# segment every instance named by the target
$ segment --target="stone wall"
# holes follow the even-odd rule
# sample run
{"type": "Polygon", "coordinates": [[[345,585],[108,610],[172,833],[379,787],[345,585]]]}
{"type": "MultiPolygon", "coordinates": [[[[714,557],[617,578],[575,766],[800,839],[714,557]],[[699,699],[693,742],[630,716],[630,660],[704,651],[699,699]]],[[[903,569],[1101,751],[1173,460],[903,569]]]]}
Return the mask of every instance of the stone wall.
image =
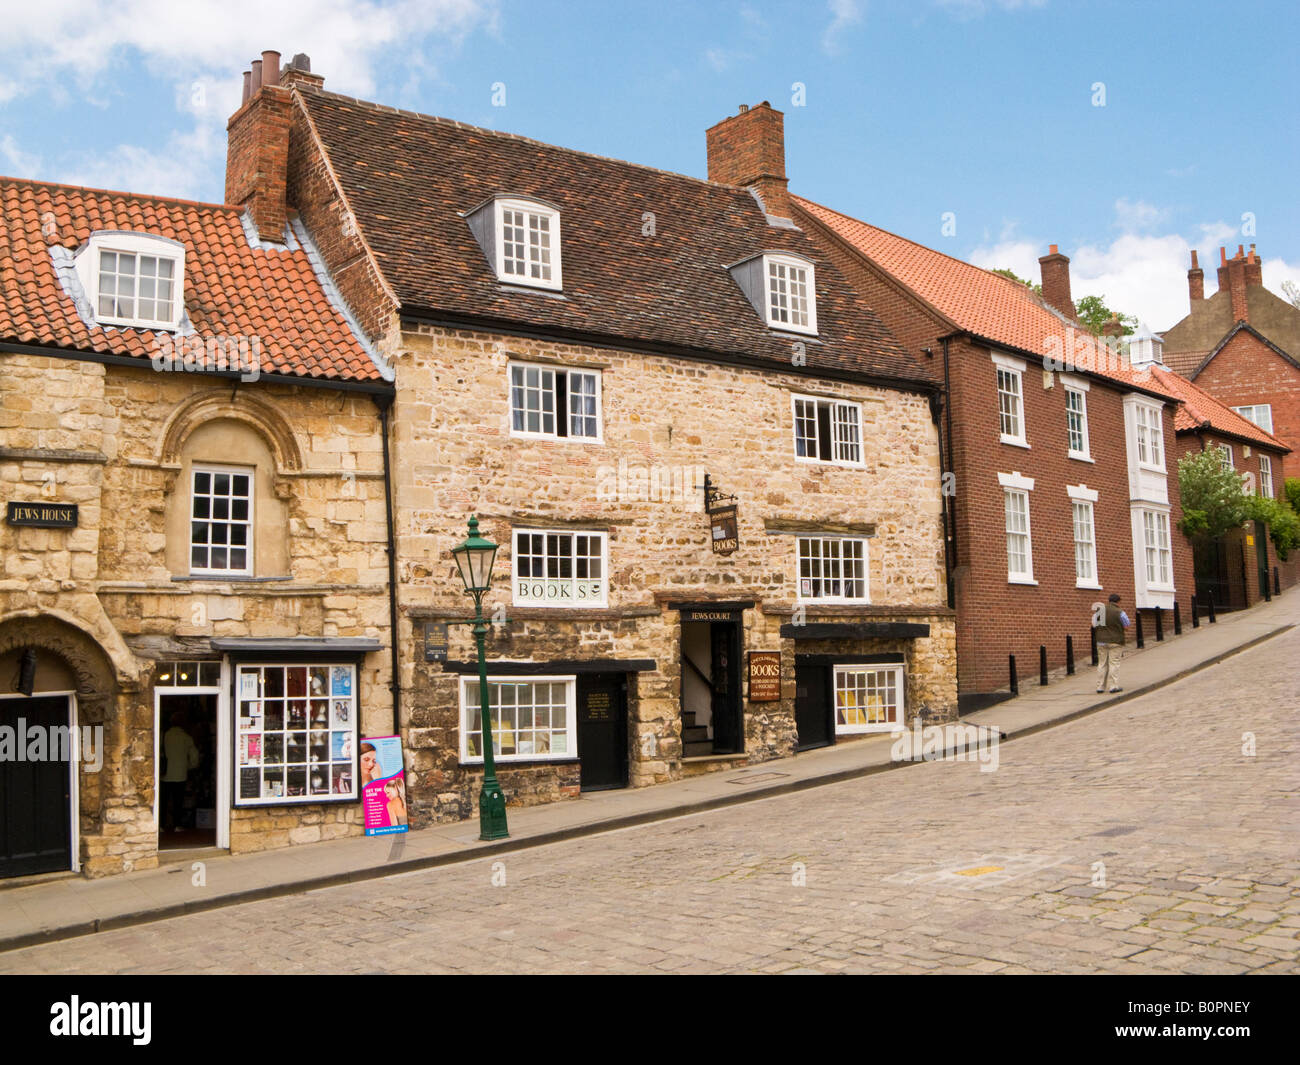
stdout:
{"type": "MultiPolygon", "coordinates": [[[[105,767],[80,775],[80,861],[88,876],[150,867],[158,862],[154,802],[154,660],[192,657],[212,637],[360,636],[379,639],[386,650],[367,656],[358,673],[362,733],[391,733],[386,535],[379,422],[372,399],[359,393],[264,383],[237,387],[199,375],[0,352],[0,475],[8,499],[78,503],[76,529],[0,528],[0,642],[6,628],[38,618],[48,628],[28,638],[60,654],[47,625],[66,625],[68,653],[103,660],[102,679],[78,697],[83,722],[105,725],[105,767]],[[190,579],[185,549],[177,551],[177,537],[186,537],[190,461],[252,464],[272,506],[254,506],[255,583],[231,578],[190,579]]],[[[238,852],[361,832],[358,807],[292,806],[232,812],[231,849],[238,852]]]]}

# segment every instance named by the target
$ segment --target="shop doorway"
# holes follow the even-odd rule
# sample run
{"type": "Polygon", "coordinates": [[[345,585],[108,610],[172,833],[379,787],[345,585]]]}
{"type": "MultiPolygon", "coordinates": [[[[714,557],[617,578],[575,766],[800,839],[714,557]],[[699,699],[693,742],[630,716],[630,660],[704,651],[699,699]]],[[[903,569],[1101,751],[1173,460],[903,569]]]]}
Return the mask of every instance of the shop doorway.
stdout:
{"type": "Polygon", "coordinates": [[[831,666],[801,662],[796,658],[795,676],[796,690],[795,712],[797,735],[796,750],[800,751],[831,745],[834,741],[831,697],[831,666]]]}
{"type": "Polygon", "coordinates": [[[217,843],[218,794],[218,697],[216,693],[158,693],[157,698],[156,746],[158,847],[160,851],[215,847],[217,843]]]}
{"type": "Polygon", "coordinates": [[[705,620],[688,620],[684,613],[681,625],[681,705],[683,756],[687,758],[744,752],[743,712],[740,665],[741,657],[741,623],[739,614],[705,620]]]}
{"type": "Polygon", "coordinates": [[[627,680],[626,674],[581,674],[577,680],[577,718],[578,750],[581,762],[581,788],[585,791],[604,790],[627,787],[628,778],[627,680]]]}
{"type": "Polygon", "coordinates": [[[76,756],[71,696],[39,696],[0,698],[0,725],[13,730],[14,756],[0,759],[0,877],[16,877],[72,869],[72,838],[73,766],[76,756]]]}

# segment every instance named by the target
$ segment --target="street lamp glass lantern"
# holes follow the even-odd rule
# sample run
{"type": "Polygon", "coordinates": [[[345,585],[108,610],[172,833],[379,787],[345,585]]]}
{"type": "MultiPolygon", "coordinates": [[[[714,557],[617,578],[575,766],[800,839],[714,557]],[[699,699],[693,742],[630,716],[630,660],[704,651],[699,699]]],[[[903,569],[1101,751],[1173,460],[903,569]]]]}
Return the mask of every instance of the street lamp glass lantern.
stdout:
{"type": "Polygon", "coordinates": [[[461,578],[469,594],[480,594],[487,591],[490,586],[493,564],[498,545],[479,535],[477,517],[471,517],[469,524],[469,535],[466,540],[452,550],[461,578]]]}

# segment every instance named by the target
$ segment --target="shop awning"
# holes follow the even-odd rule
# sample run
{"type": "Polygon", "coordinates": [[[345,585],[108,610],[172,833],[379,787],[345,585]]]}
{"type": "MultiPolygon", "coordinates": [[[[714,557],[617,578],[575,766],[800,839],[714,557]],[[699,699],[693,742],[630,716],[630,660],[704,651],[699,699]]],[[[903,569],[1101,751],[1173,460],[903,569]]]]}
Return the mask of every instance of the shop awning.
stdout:
{"type": "Polygon", "coordinates": [[[780,627],[780,637],[797,640],[852,639],[907,639],[928,638],[930,634],[930,625],[926,623],[904,622],[863,622],[859,623],[816,623],[800,625],[784,624],[780,627]]]}
{"type": "Polygon", "coordinates": [[[229,654],[232,658],[244,661],[267,660],[277,658],[291,658],[297,660],[358,659],[366,654],[380,650],[384,646],[378,639],[354,637],[294,637],[286,638],[218,637],[210,640],[213,650],[229,654]]]}

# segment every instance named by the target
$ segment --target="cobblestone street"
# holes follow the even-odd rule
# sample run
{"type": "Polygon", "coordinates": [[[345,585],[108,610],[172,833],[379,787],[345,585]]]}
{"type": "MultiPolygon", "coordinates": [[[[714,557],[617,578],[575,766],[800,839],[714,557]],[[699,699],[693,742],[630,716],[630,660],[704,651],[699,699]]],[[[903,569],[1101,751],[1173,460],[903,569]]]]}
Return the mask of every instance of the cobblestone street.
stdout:
{"type": "Polygon", "coordinates": [[[1298,631],[1292,631],[1157,693],[1006,745],[995,773],[971,763],[935,763],[703,814],[454,866],[225,909],[0,955],[0,971],[11,972],[750,972],[1300,972],[1300,743],[1296,731],[1298,631]],[[1256,754],[1243,754],[1244,733],[1253,733],[1256,754]]]}

